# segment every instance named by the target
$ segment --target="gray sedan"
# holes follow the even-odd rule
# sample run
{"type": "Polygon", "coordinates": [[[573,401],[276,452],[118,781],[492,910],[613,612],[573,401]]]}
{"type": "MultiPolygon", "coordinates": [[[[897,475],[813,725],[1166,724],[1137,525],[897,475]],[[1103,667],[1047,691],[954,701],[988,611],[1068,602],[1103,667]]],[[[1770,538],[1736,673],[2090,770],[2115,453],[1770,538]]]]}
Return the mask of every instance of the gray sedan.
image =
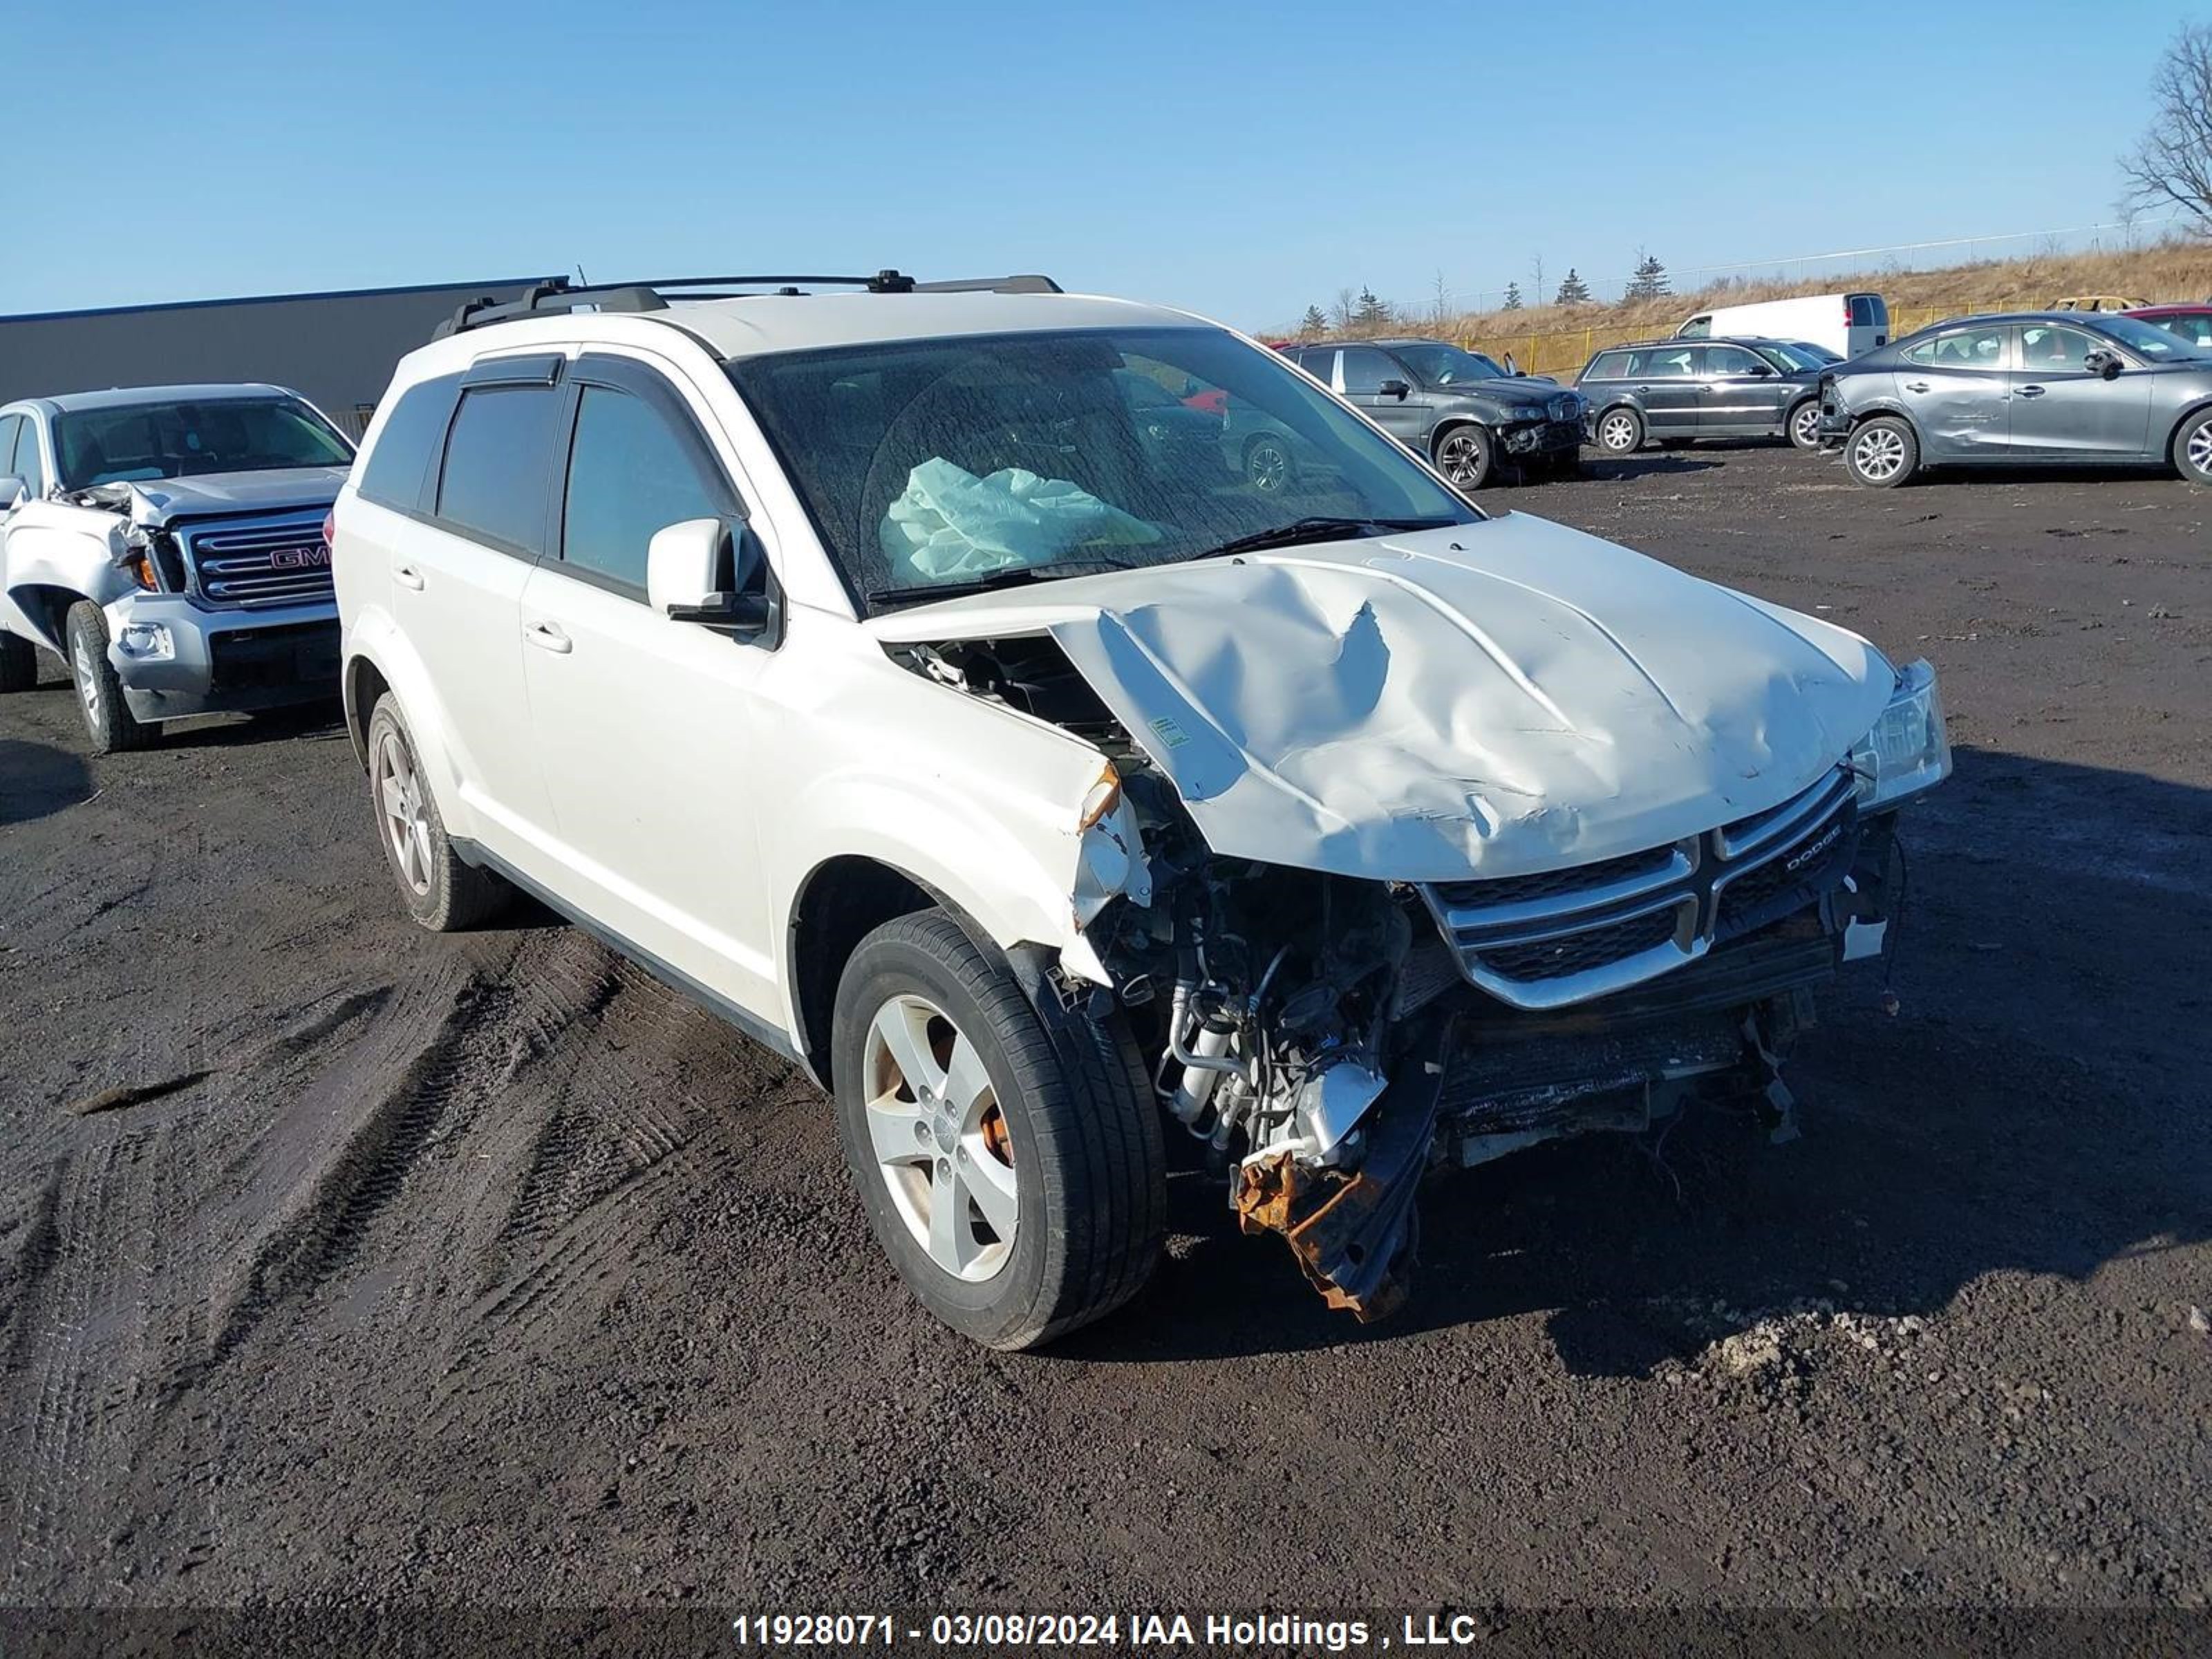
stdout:
{"type": "Polygon", "coordinates": [[[2192,483],[2212,487],[2212,360],[2165,331],[2119,314],[2043,313],[1972,317],[1948,321],[1827,370],[1820,378],[1822,447],[1839,449],[1855,480],[1875,488],[1901,484],[1924,467],[1961,465],[2169,465],[2192,483]]]}

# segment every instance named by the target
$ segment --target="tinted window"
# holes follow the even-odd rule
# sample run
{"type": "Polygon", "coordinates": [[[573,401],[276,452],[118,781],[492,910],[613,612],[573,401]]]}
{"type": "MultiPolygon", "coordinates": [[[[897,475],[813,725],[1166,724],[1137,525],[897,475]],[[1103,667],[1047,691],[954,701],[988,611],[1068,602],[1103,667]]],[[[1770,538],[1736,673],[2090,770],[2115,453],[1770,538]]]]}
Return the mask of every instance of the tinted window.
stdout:
{"type": "Polygon", "coordinates": [[[656,410],[637,397],[595,385],[582,387],[570,459],[564,508],[562,555],[566,562],[644,589],[647,550],[653,535],[671,525],[691,520],[724,516],[730,509],[727,491],[708,476],[690,445],[656,410]]]}
{"type": "Polygon", "coordinates": [[[447,444],[436,516],[453,526],[526,552],[542,551],[549,463],[555,443],[555,420],[562,399],[550,387],[493,386],[465,392],[447,444]]]}
{"type": "Polygon", "coordinates": [[[1593,362],[1583,378],[1597,380],[1613,380],[1624,378],[1629,371],[1630,355],[1625,352],[1607,352],[1601,354],[1593,362]]]}
{"type": "Polygon", "coordinates": [[[22,416],[0,416],[0,476],[19,476],[14,462],[18,432],[22,423],[22,416]]]}
{"type": "Polygon", "coordinates": [[[1301,354],[1299,359],[1301,367],[1325,385],[1333,384],[1333,379],[1336,353],[1334,348],[1308,351],[1301,354]]]}
{"type": "Polygon", "coordinates": [[[1735,346],[1716,345],[1705,348],[1705,371],[1711,374],[1723,376],[1742,376],[1755,374],[1760,361],[1747,349],[1735,346]]]}
{"type": "Polygon", "coordinates": [[[1888,321],[1886,305],[1880,296],[1869,295],[1854,295],[1848,297],[1850,322],[1853,326],[1886,327],[1888,321]]]}
{"type": "Polygon", "coordinates": [[[2004,365],[2005,329],[1999,327],[1954,331],[1922,342],[1906,349],[1902,355],[1905,361],[1930,368],[1956,371],[2000,369],[2004,365]]]}
{"type": "Polygon", "coordinates": [[[360,495],[383,504],[410,510],[419,508],[430,465],[444,435],[458,391],[457,376],[422,382],[406,392],[394,408],[364,464],[357,488],[360,495]]]}
{"type": "Polygon", "coordinates": [[[1696,362],[1700,348],[1682,345],[1655,349],[1638,354],[1640,361],[1638,373],[1647,378],[1683,378],[1692,376],[1696,371],[1696,362]]]}
{"type": "Polygon", "coordinates": [[[2021,331],[2021,367],[2027,372],[2087,373],[2087,356],[2098,343],[2080,330],[2048,325],[2030,325],[2021,331]]]}
{"type": "Polygon", "coordinates": [[[1375,392],[1385,380],[1404,380],[1405,373],[1386,353],[1374,348],[1349,348],[1343,349],[1341,367],[1344,391],[1348,394],[1375,392]]]}

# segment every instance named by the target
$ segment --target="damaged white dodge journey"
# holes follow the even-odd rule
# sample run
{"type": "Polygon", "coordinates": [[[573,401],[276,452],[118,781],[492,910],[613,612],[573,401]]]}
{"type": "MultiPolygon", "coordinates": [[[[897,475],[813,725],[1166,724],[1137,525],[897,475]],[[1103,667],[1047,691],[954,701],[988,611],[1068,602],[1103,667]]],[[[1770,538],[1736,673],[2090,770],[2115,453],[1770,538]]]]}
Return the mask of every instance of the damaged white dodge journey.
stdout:
{"type": "Polygon", "coordinates": [[[1483,514],[1377,428],[1269,349],[1182,313],[1061,293],[1042,278],[923,285],[888,271],[869,279],[766,278],[568,290],[471,307],[401,367],[333,516],[345,697],[377,828],[404,905],[427,927],[465,927],[526,890],[801,1066],[834,1093],[844,1148],[878,1237],[920,1301],[963,1334],[1005,1349],[1042,1344],[1121,1304],[1146,1281],[1161,1243],[1168,1140],[1187,1141],[1247,1231],[1279,1233],[1329,1303],[1374,1318],[1405,1296],[1424,1176],[1585,1130],[1639,1131],[1704,1100],[1787,1133],[1780,1060],[1841,961],[1877,951],[1899,887],[1895,810],[1951,768],[1934,672],[1897,668],[1863,639],[1524,514],[1483,514]]]}

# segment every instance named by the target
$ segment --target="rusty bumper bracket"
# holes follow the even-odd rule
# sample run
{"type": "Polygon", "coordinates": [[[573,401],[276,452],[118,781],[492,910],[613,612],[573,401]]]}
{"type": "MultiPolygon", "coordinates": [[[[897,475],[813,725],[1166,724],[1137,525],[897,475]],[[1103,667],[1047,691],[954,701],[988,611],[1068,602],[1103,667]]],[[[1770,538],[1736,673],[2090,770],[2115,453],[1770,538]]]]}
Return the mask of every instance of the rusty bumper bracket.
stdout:
{"type": "Polygon", "coordinates": [[[1306,1276],[1330,1307],[1351,1310],[1363,1323],[1395,1313],[1407,1297],[1418,1238],[1417,1188],[1429,1164],[1443,1077],[1417,1062],[1404,1067],[1363,1121],[1368,1142],[1362,1164],[1352,1172],[1299,1167],[1287,1152],[1240,1165],[1232,1188],[1231,1201],[1245,1233],[1276,1232],[1285,1237],[1306,1276]]]}

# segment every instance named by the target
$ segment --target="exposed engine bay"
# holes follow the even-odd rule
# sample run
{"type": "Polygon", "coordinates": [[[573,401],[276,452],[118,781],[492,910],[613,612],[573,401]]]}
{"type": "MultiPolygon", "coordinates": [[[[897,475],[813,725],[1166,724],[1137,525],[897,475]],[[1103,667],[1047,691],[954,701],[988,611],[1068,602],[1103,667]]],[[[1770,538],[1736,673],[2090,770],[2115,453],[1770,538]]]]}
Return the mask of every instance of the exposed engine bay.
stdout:
{"type": "Polygon", "coordinates": [[[1159,1108],[1194,1139],[1246,1231],[1280,1233],[1328,1304],[1375,1320],[1403,1303],[1418,1242],[1417,1188],[1431,1168],[1478,1164],[1555,1137],[1603,1129],[1641,1134],[1701,1101],[1735,1109],[1780,1139],[1795,1132],[1781,1062],[1813,1013],[1811,994],[1850,953],[1874,954],[1897,885],[1893,815],[1860,817],[1847,765],[1779,808],[1639,855],[1516,879],[1428,884],[1334,874],[1222,855],[1209,847],[1174,785],[1048,635],[890,647],[915,672],[1055,725],[1102,750],[1115,783],[1139,846],[1122,848],[1146,875],[1086,919],[1085,934],[1139,1041],[1159,1108]]]}

